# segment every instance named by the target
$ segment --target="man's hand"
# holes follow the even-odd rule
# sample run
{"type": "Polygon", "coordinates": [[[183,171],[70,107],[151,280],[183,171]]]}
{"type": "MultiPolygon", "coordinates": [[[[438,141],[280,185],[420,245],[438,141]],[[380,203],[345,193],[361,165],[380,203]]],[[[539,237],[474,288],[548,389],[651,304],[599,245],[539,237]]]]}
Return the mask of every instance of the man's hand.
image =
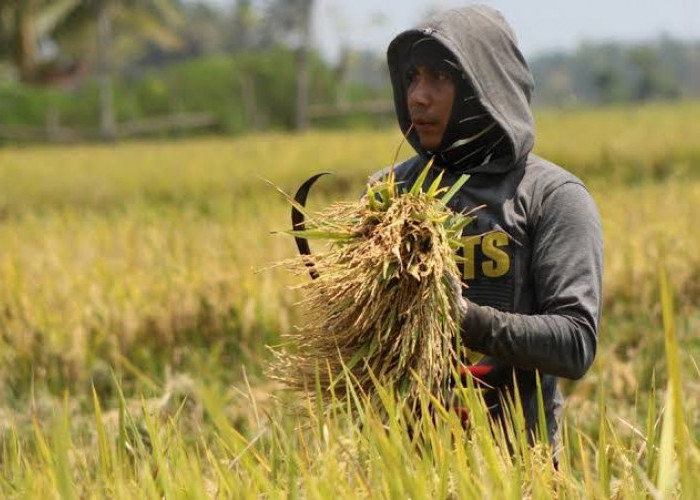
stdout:
{"type": "Polygon", "coordinates": [[[447,277],[451,290],[451,294],[458,313],[456,317],[460,320],[465,316],[468,309],[468,300],[463,297],[463,293],[464,284],[454,275],[448,272],[447,277]]]}
{"type": "MultiPolygon", "coordinates": [[[[461,385],[467,387],[469,379],[475,388],[485,390],[485,400],[490,410],[494,410],[498,407],[499,402],[496,390],[512,381],[512,367],[492,363],[492,358],[486,357],[471,365],[469,359],[463,359],[458,362],[458,369],[461,385]]],[[[461,321],[467,313],[471,303],[462,294],[464,287],[461,281],[452,274],[448,274],[447,278],[450,285],[453,302],[457,308],[457,317],[461,321]]],[[[453,409],[460,417],[463,423],[468,422],[468,416],[465,408],[457,406],[453,409]]],[[[462,338],[469,335],[467,331],[462,338]]]]}

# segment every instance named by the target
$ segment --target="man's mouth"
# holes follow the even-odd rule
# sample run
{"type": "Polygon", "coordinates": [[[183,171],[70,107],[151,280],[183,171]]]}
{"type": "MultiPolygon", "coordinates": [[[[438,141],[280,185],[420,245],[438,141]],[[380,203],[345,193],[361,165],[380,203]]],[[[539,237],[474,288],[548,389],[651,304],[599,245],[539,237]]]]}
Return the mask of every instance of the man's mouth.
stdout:
{"type": "Polygon", "coordinates": [[[415,129],[419,131],[426,131],[430,130],[438,124],[434,121],[425,119],[413,119],[412,121],[415,129]]]}

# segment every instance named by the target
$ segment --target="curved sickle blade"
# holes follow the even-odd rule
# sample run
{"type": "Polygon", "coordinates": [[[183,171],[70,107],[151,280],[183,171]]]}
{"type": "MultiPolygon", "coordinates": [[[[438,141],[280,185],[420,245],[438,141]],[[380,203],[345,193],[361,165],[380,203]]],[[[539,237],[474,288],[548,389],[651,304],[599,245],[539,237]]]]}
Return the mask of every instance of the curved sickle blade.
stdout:
{"type": "MultiPolygon", "coordinates": [[[[330,174],[330,172],[322,172],[311,177],[302,184],[297,191],[294,198],[297,203],[303,207],[305,207],[308,195],[310,189],[317,180],[324,175],[330,174]]],[[[291,215],[293,231],[305,231],[305,219],[303,213],[293,206],[291,215]]],[[[295,241],[300,254],[303,256],[311,256],[310,248],[306,238],[295,236],[295,241]]],[[[315,279],[319,277],[318,273],[314,268],[314,263],[310,260],[306,260],[306,266],[308,267],[311,278],[315,279]]]]}

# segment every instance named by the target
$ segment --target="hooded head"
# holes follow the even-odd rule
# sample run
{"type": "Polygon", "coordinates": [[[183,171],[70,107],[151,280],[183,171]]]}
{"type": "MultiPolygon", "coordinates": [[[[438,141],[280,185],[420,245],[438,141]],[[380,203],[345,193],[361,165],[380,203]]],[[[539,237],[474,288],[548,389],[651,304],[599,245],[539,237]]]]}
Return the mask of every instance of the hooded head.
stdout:
{"type": "Polygon", "coordinates": [[[415,124],[408,136],[409,141],[417,152],[426,157],[435,156],[437,163],[447,168],[473,172],[501,172],[511,168],[525,158],[532,148],[534,140],[534,124],[529,105],[533,84],[532,75],[516,43],[514,34],[499,12],[484,6],[473,6],[444,12],[427,22],[424,26],[401,33],[391,43],[388,50],[388,62],[394,93],[396,112],[401,129],[405,133],[415,124]],[[421,80],[426,73],[434,82],[448,78],[453,85],[452,102],[443,123],[439,123],[441,111],[421,95],[421,80]],[[444,125],[439,143],[430,135],[444,125]]]}

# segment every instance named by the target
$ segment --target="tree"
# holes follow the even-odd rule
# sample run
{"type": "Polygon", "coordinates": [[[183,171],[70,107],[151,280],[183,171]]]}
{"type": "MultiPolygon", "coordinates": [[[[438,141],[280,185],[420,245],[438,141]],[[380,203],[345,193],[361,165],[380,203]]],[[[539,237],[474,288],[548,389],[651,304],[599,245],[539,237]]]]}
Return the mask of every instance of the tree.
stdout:
{"type": "Polygon", "coordinates": [[[295,128],[300,131],[308,127],[308,95],[309,79],[308,75],[309,59],[309,53],[312,43],[312,20],[314,0],[273,0],[269,5],[266,13],[267,37],[272,40],[285,42],[296,50],[296,101],[295,128]]]}
{"type": "Polygon", "coordinates": [[[655,51],[649,47],[636,47],[630,53],[630,59],[633,66],[638,73],[638,80],[635,98],[641,101],[647,100],[653,97],[657,90],[657,79],[656,75],[657,71],[658,61],[655,51]]]}
{"type": "Polygon", "coordinates": [[[598,99],[604,103],[611,103],[620,99],[622,93],[620,89],[622,85],[620,74],[613,66],[605,66],[593,71],[593,81],[598,93],[598,99]]]}
{"type": "Polygon", "coordinates": [[[312,14],[313,0],[299,0],[299,19],[300,43],[297,49],[297,73],[296,114],[295,126],[298,131],[303,130],[308,127],[308,113],[309,73],[309,53],[311,45],[311,18],[312,14]]]}
{"type": "Polygon", "coordinates": [[[50,64],[51,61],[45,61],[39,50],[40,41],[50,39],[53,33],[67,15],[80,4],[80,0],[2,0],[0,4],[0,59],[8,60],[16,68],[20,81],[30,83],[41,83],[41,79],[45,73],[42,69],[42,65],[50,64]]]}
{"type": "Polygon", "coordinates": [[[636,98],[641,101],[657,98],[678,98],[681,94],[680,86],[668,69],[663,67],[659,48],[651,46],[640,46],[631,50],[630,55],[630,59],[633,67],[637,73],[636,98]]]}
{"type": "Polygon", "coordinates": [[[98,62],[98,75],[100,94],[100,132],[103,139],[114,140],[117,132],[116,119],[114,108],[113,77],[113,46],[112,27],[114,11],[113,2],[101,1],[97,8],[97,32],[98,62]]]}
{"type": "Polygon", "coordinates": [[[178,9],[181,3],[177,0],[82,0],[62,20],[55,28],[54,37],[62,51],[77,58],[93,59],[96,67],[100,93],[100,131],[103,139],[112,140],[116,135],[117,131],[113,100],[113,74],[117,60],[135,56],[141,46],[148,42],[165,46],[176,47],[179,41],[177,30],[179,20],[178,9]],[[96,52],[92,50],[94,40],[96,40],[96,52]]]}
{"type": "Polygon", "coordinates": [[[178,42],[177,27],[179,20],[180,0],[1,0],[0,6],[0,57],[10,60],[15,67],[22,82],[47,85],[64,80],[65,72],[75,72],[90,65],[96,65],[100,90],[100,129],[104,138],[111,139],[116,135],[116,121],[113,106],[112,74],[116,59],[132,55],[146,42],[153,42],[165,46],[176,46],[178,42]],[[53,60],[44,60],[38,48],[41,41],[51,41],[57,49],[53,60]],[[57,58],[65,58],[73,63],[60,65],[64,73],[56,74],[57,58]]]}
{"type": "Polygon", "coordinates": [[[254,18],[252,0],[239,0],[236,5],[233,22],[233,27],[230,44],[233,50],[242,50],[252,46],[251,33],[254,22],[254,18]]]}

